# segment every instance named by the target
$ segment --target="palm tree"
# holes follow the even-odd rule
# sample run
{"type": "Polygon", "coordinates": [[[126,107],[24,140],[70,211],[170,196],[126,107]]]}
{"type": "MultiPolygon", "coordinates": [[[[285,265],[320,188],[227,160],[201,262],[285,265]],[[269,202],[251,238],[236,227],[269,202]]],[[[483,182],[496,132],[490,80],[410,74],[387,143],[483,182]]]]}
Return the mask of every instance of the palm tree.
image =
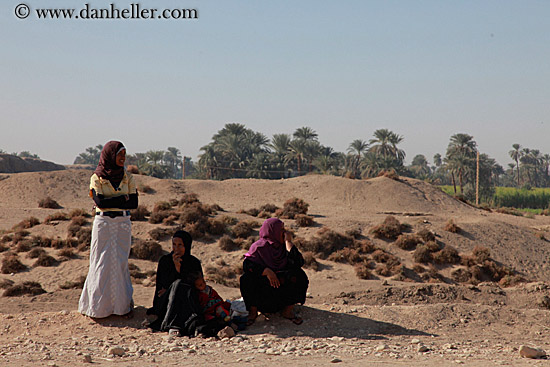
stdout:
{"type": "Polygon", "coordinates": [[[300,139],[306,141],[316,141],[318,137],[318,135],[314,130],[309,127],[303,127],[296,129],[296,130],[293,134],[294,138],[296,139],[300,139]]]}
{"type": "Polygon", "coordinates": [[[382,157],[384,162],[384,166],[391,168],[399,168],[402,166],[405,156],[405,152],[402,150],[397,148],[397,144],[403,141],[403,137],[387,129],[379,129],[374,132],[374,138],[369,141],[371,145],[370,151],[377,155],[382,157]]]}
{"type": "MultiPolygon", "coordinates": [[[[454,172],[456,172],[458,176],[461,194],[464,193],[463,188],[465,176],[469,173],[468,171],[472,169],[472,165],[476,154],[477,144],[473,139],[473,136],[466,134],[460,133],[451,136],[449,145],[448,146],[445,160],[448,167],[453,173],[453,183],[454,181],[454,172]]],[[[456,194],[456,187],[455,192],[456,194]]]]}
{"type": "Polygon", "coordinates": [[[413,159],[410,167],[408,168],[412,171],[416,178],[420,178],[423,179],[427,177],[430,173],[430,168],[426,159],[424,155],[420,154],[417,154],[413,159]]]}
{"type": "Polygon", "coordinates": [[[285,158],[289,162],[295,160],[297,164],[298,175],[301,175],[301,167],[304,157],[306,150],[306,142],[301,139],[294,139],[289,144],[289,150],[285,158]]]}
{"type": "Polygon", "coordinates": [[[516,163],[517,183],[517,185],[518,189],[520,186],[520,176],[519,161],[521,157],[521,155],[520,148],[521,148],[520,144],[516,144],[511,145],[514,149],[509,151],[510,158],[511,157],[516,163]]]}
{"type": "Polygon", "coordinates": [[[351,142],[348,148],[348,153],[353,154],[354,156],[352,167],[353,176],[358,178],[359,174],[359,166],[362,155],[366,153],[369,147],[368,143],[360,139],[356,139],[351,142]]]}
{"type": "Polygon", "coordinates": [[[174,147],[168,147],[164,157],[165,161],[170,165],[173,173],[173,177],[177,179],[178,173],[178,167],[180,166],[180,162],[182,162],[182,159],[181,152],[178,148],[174,147]]]}

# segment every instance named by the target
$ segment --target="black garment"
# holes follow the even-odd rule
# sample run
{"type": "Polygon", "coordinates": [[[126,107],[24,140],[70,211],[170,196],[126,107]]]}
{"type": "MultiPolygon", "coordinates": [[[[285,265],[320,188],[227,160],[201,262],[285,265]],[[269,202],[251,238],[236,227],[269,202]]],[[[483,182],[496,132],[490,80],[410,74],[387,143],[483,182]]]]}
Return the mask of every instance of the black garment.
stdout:
{"type": "MultiPolygon", "coordinates": [[[[180,280],[189,286],[192,284],[192,276],[195,274],[202,274],[202,267],[200,261],[195,257],[189,254],[191,250],[186,248],[186,254],[182,257],[181,262],[180,273],[177,272],[172,257],[173,253],[172,252],[160,258],[157,270],[155,292],[153,302],[153,307],[149,309],[147,313],[162,316],[163,316],[167,313],[166,306],[168,302],[169,291],[172,285],[176,280],[180,280]],[[158,294],[161,289],[165,289],[163,296],[159,297],[158,294]]],[[[197,301],[198,303],[198,295],[196,295],[197,301]]]]}
{"type": "Polygon", "coordinates": [[[121,195],[107,198],[101,194],[97,195],[96,191],[92,188],[92,193],[94,202],[98,208],[106,208],[129,209],[136,209],[138,205],[138,193],[128,195],[129,199],[126,201],[125,195],[121,195]]]}
{"type": "Polygon", "coordinates": [[[284,307],[300,303],[304,305],[309,281],[306,274],[301,268],[304,263],[303,257],[295,245],[287,255],[287,267],[281,271],[275,272],[280,282],[280,288],[272,288],[267,277],[262,275],[265,267],[248,259],[244,259],[243,266],[244,273],[240,279],[240,289],[247,309],[249,310],[251,306],[256,306],[260,312],[274,313],[283,310],[284,307]]]}

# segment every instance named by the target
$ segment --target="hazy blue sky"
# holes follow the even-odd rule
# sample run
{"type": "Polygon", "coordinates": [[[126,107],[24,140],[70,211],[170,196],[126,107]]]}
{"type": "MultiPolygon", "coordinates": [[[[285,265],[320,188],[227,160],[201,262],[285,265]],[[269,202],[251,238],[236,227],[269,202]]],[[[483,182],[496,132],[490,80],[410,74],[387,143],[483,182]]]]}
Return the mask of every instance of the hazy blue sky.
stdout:
{"type": "MultiPolygon", "coordinates": [[[[146,8],[197,8],[200,14],[198,20],[38,20],[32,14],[26,21],[15,18],[14,9],[21,1],[32,7],[83,7],[86,2],[97,8],[107,6],[111,1],[75,0],[2,0],[0,7],[0,71],[0,149],[10,152],[28,150],[47,160],[67,164],[87,148],[115,138],[124,142],[130,154],[175,146],[196,161],[199,151],[226,122],[239,122],[270,137],[275,133],[292,133],[297,127],[309,126],[318,132],[320,142],[344,153],[352,139],[370,139],[375,129],[388,128],[405,137],[401,147],[407,154],[407,162],[421,152],[431,161],[435,152],[444,155],[450,135],[461,132],[473,135],[480,149],[506,166],[511,161],[507,153],[514,142],[550,154],[550,1],[477,1],[327,1],[135,0],[146,8]]],[[[128,7],[131,1],[112,0],[118,8],[128,7]]]]}

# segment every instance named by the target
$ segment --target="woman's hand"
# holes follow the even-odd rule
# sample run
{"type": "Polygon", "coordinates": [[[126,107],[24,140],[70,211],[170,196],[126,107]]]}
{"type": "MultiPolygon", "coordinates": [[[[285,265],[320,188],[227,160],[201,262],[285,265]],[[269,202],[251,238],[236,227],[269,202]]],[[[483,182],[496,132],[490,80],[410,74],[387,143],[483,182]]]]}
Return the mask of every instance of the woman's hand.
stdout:
{"type": "Polygon", "coordinates": [[[159,290],[157,294],[158,294],[158,297],[161,297],[166,291],[167,290],[163,288],[159,290]]]}
{"type": "Polygon", "coordinates": [[[284,234],[284,238],[287,251],[290,252],[292,248],[294,245],[292,242],[292,233],[288,231],[285,231],[284,234]]]}
{"type": "Polygon", "coordinates": [[[269,268],[266,267],[263,272],[262,275],[266,276],[268,279],[271,286],[275,288],[278,288],[280,285],[279,279],[277,277],[274,271],[269,268]]]}
{"type": "Polygon", "coordinates": [[[174,264],[175,267],[177,272],[180,273],[181,267],[181,255],[179,255],[175,253],[173,253],[172,257],[174,264]]]}

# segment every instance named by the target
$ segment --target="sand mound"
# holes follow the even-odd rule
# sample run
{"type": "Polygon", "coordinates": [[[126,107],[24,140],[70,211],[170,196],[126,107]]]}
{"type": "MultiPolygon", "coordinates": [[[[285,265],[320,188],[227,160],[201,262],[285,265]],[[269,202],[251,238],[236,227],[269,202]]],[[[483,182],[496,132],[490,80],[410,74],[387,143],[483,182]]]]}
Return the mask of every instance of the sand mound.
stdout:
{"type": "Polygon", "coordinates": [[[51,162],[33,158],[23,158],[16,156],[2,153],[0,156],[0,173],[10,173],[27,172],[48,171],[52,171],[63,170],[66,168],[64,166],[51,162]]]}

